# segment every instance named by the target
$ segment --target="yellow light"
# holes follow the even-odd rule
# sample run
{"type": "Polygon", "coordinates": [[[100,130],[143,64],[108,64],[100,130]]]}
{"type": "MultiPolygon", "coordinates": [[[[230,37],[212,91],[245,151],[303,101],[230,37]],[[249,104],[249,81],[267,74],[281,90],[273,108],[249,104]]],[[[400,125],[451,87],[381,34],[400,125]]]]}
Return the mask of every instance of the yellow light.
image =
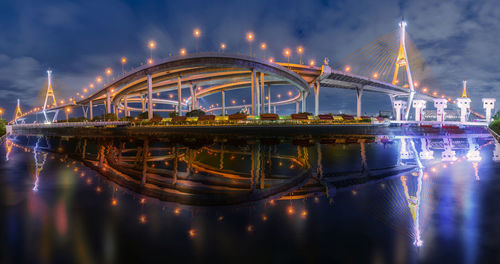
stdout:
{"type": "Polygon", "coordinates": [[[263,50],[265,50],[267,47],[266,43],[262,42],[264,43],[261,43],[260,48],[263,50]]]}
{"type": "Polygon", "coordinates": [[[438,94],[435,90],[432,94],[433,96],[437,96],[438,94]]]}
{"type": "Polygon", "coordinates": [[[236,101],[234,100],[232,100],[232,104],[236,104],[236,101]]]}
{"type": "Polygon", "coordinates": [[[126,57],[122,57],[121,59],[121,63],[124,64],[127,62],[127,58],[126,57]]]}
{"type": "Polygon", "coordinates": [[[295,212],[294,208],[292,206],[288,206],[287,211],[288,215],[293,215],[295,212]]]}
{"type": "Polygon", "coordinates": [[[147,219],[145,215],[143,213],[141,216],[140,214],[139,220],[141,224],[145,224],[147,221],[147,219]]]}
{"type": "Polygon", "coordinates": [[[269,220],[268,219],[268,218],[264,213],[262,216],[262,220],[265,221],[269,220]]]}
{"type": "Polygon", "coordinates": [[[345,68],[345,72],[350,72],[351,69],[350,66],[346,66],[345,68]]]}
{"type": "Polygon", "coordinates": [[[179,215],[181,211],[181,209],[179,208],[175,208],[174,210],[174,214],[177,215],[179,215]]]}
{"type": "Polygon", "coordinates": [[[98,76],[96,79],[97,84],[98,83],[101,83],[102,81],[102,77],[98,76]]]}
{"type": "Polygon", "coordinates": [[[191,237],[195,237],[196,235],[196,230],[194,229],[190,229],[188,232],[189,236],[191,237]]]}
{"type": "Polygon", "coordinates": [[[180,55],[186,55],[186,48],[185,50],[184,48],[180,50],[180,55]]]}
{"type": "Polygon", "coordinates": [[[151,64],[149,65],[153,64],[153,59],[149,58],[151,59],[148,59],[148,64],[151,64]]]}
{"type": "Polygon", "coordinates": [[[428,88],[426,87],[425,87],[421,90],[425,93],[429,92],[428,91],[428,88]]]}
{"type": "Polygon", "coordinates": [[[148,47],[151,49],[155,49],[156,47],[156,42],[152,40],[151,39],[148,43],[148,47]]]}
{"type": "Polygon", "coordinates": [[[288,93],[289,96],[292,96],[292,92],[290,90],[288,93]]]}
{"type": "Polygon", "coordinates": [[[248,225],[246,229],[247,229],[248,232],[253,232],[254,230],[254,226],[252,225],[248,225]]]}
{"type": "Polygon", "coordinates": [[[378,73],[374,73],[373,76],[374,79],[377,79],[379,77],[378,73]]]}
{"type": "Polygon", "coordinates": [[[268,59],[270,63],[274,63],[274,58],[271,57],[268,59]]]}
{"type": "Polygon", "coordinates": [[[301,213],[301,217],[305,219],[307,217],[308,213],[306,210],[303,210],[301,213]]]}
{"type": "Polygon", "coordinates": [[[106,71],[106,75],[108,75],[108,76],[112,74],[112,69],[111,68],[107,68],[106,71]]]}
{"type": "Polygon", "coordinates": [[[315,66],[315,61],[314,60],[310,60],[309,63],[310,66],[315,66]]]}
{"type": "Polygon", "coordinates": [[[94,88],[94,84],[92,83],[88,86],[92,89],[94,88]]]}
{"type": "Polygon", "coordinates": [[[279,94],[278,93],[277,98],[280,98],[282,96],[279,94]]]}
{"type": "Polygon", "coordinates": [[[252,32],[248,32],[246,36],[248,41],[251,42],[253,41],[255,37],[253,33],[252,32]]]}
{"type": "Polygon", "coordinates": [[[414,84],[415,87],[418,87],[418,82],[415,81],[414,84]]]}
{"type": "Polygon", "coordinates": [[[64,104],[64,100],[62,100],[61,99],[60,104],[64,104]]]}
{"type": "Polygon", "coordinates": [[[66,110],[66,112],[69,112],[67,113],[71,112],[71,108],[67,107],[66,110]]]}
{"type": "Polygon", "coordinates": [[[301,46],[300,45],[297,49],[298,54],[302,54],[304,50],[305,49],[301,46]]]}
{"type": "Polygon", "coordinates": [[[85,87],[83,90],[84,93],[87,93],[88,91],[87,87],[86,89],[85,87]]]}
{"type": "Polygon", "coordinates": [[[201,34],[200,30],[198,29],[194,29],[194,32],[193,33],[196,38],[198,38],[201,34]]]}
{"type": "Polygon", "coordinates": [[[444,99],[445,97],[445,95],[440,95],[442,96],[440,97],[444,99]]]}
{"type": "Polygon", "coordinates": [[[291,55],[291,51],[289,49],[285,49],[283,53],[286,57],[289,57],[291,55]]]}
{"type": "Polygon", "coordinates": [[[221,49],[224,50],[226,49],[226,44],[225,43],[221,43],[220,46],[221,49]]]}

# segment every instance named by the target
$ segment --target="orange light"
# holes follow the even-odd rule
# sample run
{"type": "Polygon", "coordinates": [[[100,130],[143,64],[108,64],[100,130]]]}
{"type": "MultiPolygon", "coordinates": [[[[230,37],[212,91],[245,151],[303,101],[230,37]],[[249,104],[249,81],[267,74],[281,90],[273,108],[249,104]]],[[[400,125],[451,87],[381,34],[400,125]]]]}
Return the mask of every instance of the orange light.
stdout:
{"type": "Polygon", "coordinates": [[[114,197],[111,202],[111,203],[112,206],[116,206],[118,203],[116,199],[114,197]]]}
{"type": "Polygon", "coordinates": [[[145,198],[141,198],[140,201],[141,204],[145,204],[146,203],[146,199],[145,198]]]}
{"type": "Polygon", "coordinates": [[[89,86],[91,89],[94,88],[94,84],[92,82],[89,86]]]}
{"type": "Polygon", "coordinates": [[[155,49],[156,47],[156,42],[152,40],[151,39],[148,43],[148,47],[151,49],[155,49]]]}
{"type": "Polygon", "coordinates": [[[195,229],[190,229],[188,232],[189,236],[191,237],[195,237],[196,236],[196,232],[195,229]]]}
{"type": "Polygon", "coordinates": [[[350,66],[346,66],[345,68],[345,72],[350,72],[351,69],[350,66]]]}
{"type": "Polygon", "coordinates": [[[69,112],[67,113],[71,112],[71,108],[67,107],[66,110],[66,112],[69,112]]]}
{"type": "Polygon", "coordinates": [[[286,57],[288,57],[292,54],[291,53],[290,49],[285,49],[283,53],[286,57]]]}
{"type": "Polygon", "coordinates": [[[148,59],[148,64],[151,64],[149,65],[153,64],[153,59],[149,58],[151,59],[148,59]]]}
{"type": "Polygon", "coordinates": [[[435,90],[432,94],[433,96],[437,96],[438,94],[435,90]]]}
{"type": "Polygon", "coordinates": [[[185,50],[184,48],[180,50],[180,55],[186,55],[186,48],[185,50]]]}
{"type": "Polygon", "coordinates": [[[287,214],[289,215],[293,215],[295,212],[294,208],[292,206],[288,206],[287,209],[287,214]]]}
{"type": "Polygon", "coordinates": [[[267,47],[266,43],[262,42],[264,43],[261,43],[260,48],[263,50],[265,50],[267,47]]]}
{"type": "Polygon", "coordinates": [[[87,87],[86,89],[85,87],[83,90],[84,93],[87,93],[88,91],[87,87]]]}
{"type": "Polygon", "coordinates": [[[415,87],[418,87],[418,82],[415,81],[414,84],[415,87]]]}
{"type": "Polygon", "coordinates": [[[61,99],[60,104],[64,104],[64,100],[62,100],[61,99]]]}
{"type": "Polygon", "coordinates": [[[292,92],[290,90],[288,93],[289,96],[292,96],[292,92]]]}
{"type": "Polygon", "coordinates": [[[282,96],[279,94],[277,94],[277,98],[280,98],[282,96]]]}
{"type": "Polygon", "coordinates": [[[246,37],[249,42],[252,42],[253,41],[255,37],[253,33],[252,32],[248,32],[246,36],[246,37]]]}
{"type": "Polygon", "coordinates": [[[234,100],[232,100],[232,104],[236,104],[236,101],[234,100]]]}
{"type": "Polygon", "coordinates": [[[102,82],[102,77],[98,76],[96,79],[97,82],[100,83],[102,82]]]}
{"type": "Polygon", "coordinates": [[[302,54],[304,50],[302,46],[300,46],[297,48],[297,52],[298,54],[302,54]]]}
{"type": "Polygon", "coordinates": [[[126,57],[122,57],[121,59],[121,63],[124,64],[127,62],[127,58],[126,57]]]}
{"type": "Polygon", "coordinates": [[[140,214],[139,221],[141,224],[145,224],[147,221],[146,215],[142,214],[141,216],[140,214]]]}
{"type": "Polygon", "coordinates": [[[269,220],[268,219],[268,218],[264,213],[262,216],[262,220],[265,221],[269,220]]]}
{"type": "Polygon", "coordinates": [[[425,93],[429,92],[428,91],[428,88],[426,87],[425,87],[421,90],[425,93]]]}
{"type": "Polygon", "coordinates": [[[221,49],[224,50],[226,49],[226,44],[225,43],[221,43],[220,46],[221,49]]]}
{"type": "Polygon", "coordinates": [[[301,217],[304,218],[306,218],[308,214],[309,213],[305,210],[304,209],[301,213],[301,217]]]}
{"type": "Polygon", "coordinates": [[[374,79],[377,79],[379,77],[378,73],[374,73],[373,76],[374,79]]]}
{"type": "Polygon", "coordinates": [[[274,58],[271,57],[267,60],[271,63],[274,63],[274,58]]]}
{"type": "Polygon", "coordinates": [[[196,38],[198,38],[201,34],[201,33],[199,29],[195,29],[193,33],[196,38]]]}
{"type": "Polygon", "coordinates": [[[174,214],[177,215],[179,215],[181,213],[181,209],[179,208],[175,208],[174,210],[174,214]]]}
{"type": "Polygon", "coordinates": [[[106,75],[108,75],[108,76],[112,74],[112,69],[111,68],[107,68],[106,71],[106,75]]]}
{"type": "Polygon", "coordinates": [[[310,60],[309,63],[310,66],[315,66],[315,60],[310,60]]]}
{"type": "Polygon", "coordinates": [[[252,225],[248,225],[246,229],[247,229],[248,232],[253,232],[254,230],[254,226],[252,225]]]}

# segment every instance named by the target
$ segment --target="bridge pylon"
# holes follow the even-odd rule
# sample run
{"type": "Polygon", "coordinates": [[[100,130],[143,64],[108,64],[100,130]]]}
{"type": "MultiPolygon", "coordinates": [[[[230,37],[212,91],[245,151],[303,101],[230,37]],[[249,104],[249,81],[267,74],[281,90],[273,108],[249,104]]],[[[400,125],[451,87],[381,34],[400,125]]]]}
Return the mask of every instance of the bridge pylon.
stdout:
{"type": "Polygon", "coordinates": [[[47,90],[43,107],[43,111],[45,119],[46,122],[50,122],[48,119],[46,112],[47,107],[48,107],[52,106],[49,104],[48,106],[49,98],[52,99],[53,106],[57,106],[57,102],[55,96],[52,86],[52,72],[51,70],[47,70],[48,80],[47,90]]]}
{"type": "Polygon", "coordinates": [[[23,116],[20,105],[20,99],[17,99],[17,104],[15,112],[14,119],[15,123],[17,123],[17,120],[21,118],[23,116]]]}
{"type": "MultiPolygon", "coordinates": [[[[398,82],[398,75],[400,67],[405,67],[408,82],[408,86],[410,89],[410,93],[408,99],[407,106],[411,106],[412,104],[413,98],[415,94],[414,84],[411,72],[410,64],[409,63],[406,48],[406,42],[405,38],[406,32],[406,23],[403,17],[399,24],[400,28],[400,43],[398,52],[398,56],[396,61],[396,65],[393,77],[392,85],[396,85],[398,82]]],[[[409,115],[410,111],[410,107],[407,107],[404,117],[405,120],[408,120],[409,115]]]]}

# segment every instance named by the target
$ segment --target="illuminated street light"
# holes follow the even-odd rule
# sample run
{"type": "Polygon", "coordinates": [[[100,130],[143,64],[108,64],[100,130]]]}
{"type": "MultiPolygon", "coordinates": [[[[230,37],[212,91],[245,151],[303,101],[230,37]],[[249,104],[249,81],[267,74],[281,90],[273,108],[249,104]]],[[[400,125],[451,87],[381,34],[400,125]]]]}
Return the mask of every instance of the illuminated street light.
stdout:
{"type": "Polygon", "coordinates": [[[252,32],[248,32],[246,36],[248,43],[249,41],[250,52],[250,56],[253,56],[252,49],[252,44],[255,38],[254,34],[252,32]]]}
{"type": "Polygon", "coordinates": [[[298,46],[300,47],[297,47],[297,52],[299,55],[300,60],[299,58],[299,64],[302,64],[302,55],[304,51],[304,48],[302,46],[298,46]]]}
{"type": "Polygon", "coordinates": [[[312,60],[312,58],[309,62],[309,65],[312,66],[310,67],[315,66],[315,60],[312,60]]]}
{"type": "Polygon", "coordinates": [[[66,115],[66,121],[69,122],[68,120],[68,116],[71,111],[71,108],[70,107],[66,107],[65,111],[66,115]]]}
{"type": "Polygon", "coordinates": [[[101,76],[97,76],[96,78],[96,82],[99,83],[103,82],[102,81],[102,77],[101,76]]]}
{"type": "Polygon", "coordinates": [[[198,53],[198,40],[201,34],[200,30],[198,29],[194,29],[194,32],[193,32],[196,42],[196,53],[198,53]]]}
{"type": "Polygon", "coordinates": [[[93,89],[94,88],[94,84],[92,83],[89,84],[90,89],[93,89]]]}
{"type": "Polygon", "coordinates": [[[377,79],[379,77],[378,73],[374,73],[373,76],[374,79],[377,79]]]}
{"type": "Polygon", "coordinates": [[[186,56],[186,49],[182,48],[181,50],[180,48],[180,55],[184,56],[185,54],[186,56]]]}
{"type": "Polygon", "coordinates": [[[109,82],[109,77],[110,77],[112,73],[112,69],[111,68],[107,68],[105,71],[105,72],[107,76],[107,82],[109,82]]]}
{"type": "Polygon", "coordinates": [[[220,49],[222,52],[223,54],[226,48],[226,44],[225,43],[221,43],[220,45],[220,49]]]}
{"type": "Polygon", "coordinates": [[[274,63],[274,59],[275,58],[271,57],[267,60],[271,63],[274,63]]]}
{"type": "Polygon", "coordinates": [[[121,60],[122,70],[122,74],[124,74],[124,65],[126,64],[127,60],[127,58],[126,57],[122,57],[121,60]]]}
{"type": "Polygon", "coordinates": [[[263,50],[264,54],[264,59],[266,59],[266,54],[267,44],[264,42],[263,41],[260,45],[261,50],[263,50]]]}
{"type": "Polygon", "coordinates": [[[150,59],[153,60],[152,53],[153,49],[157,48],[156,47],[156,42],[152,40],[151,39],[148,43],[148,47],[150,50],[150,59]]]}
{"type": "Polygon", "coordinates": [[[345,68],[345,72],[350,72],[351,69],[350,66],[346,66],[345,68]]]}
{"type": "Polygon", "coordinates": [[[4,109],[1,109],[0,107],[0,118],[4,119],[3,118],[4,109]]]}
{"type": "Polygon", "coordinates": [[[290,63],[291,50],[289,49],[285,49],[283,52],[284,56],[287,57],[288,63],[290,63]]]}
{"type": "Polygon", "coordinates": [[[151,65],[152,65],[154,61],[150,58],[149,60],[148,58],[148,64],[151,65]]]}

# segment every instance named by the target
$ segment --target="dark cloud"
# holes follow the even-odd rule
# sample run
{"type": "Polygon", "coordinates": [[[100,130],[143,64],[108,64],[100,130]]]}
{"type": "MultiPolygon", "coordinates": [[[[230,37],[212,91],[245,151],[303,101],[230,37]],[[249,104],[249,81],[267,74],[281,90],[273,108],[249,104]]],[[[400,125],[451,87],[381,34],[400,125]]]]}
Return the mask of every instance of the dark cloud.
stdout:
{"type": "MultiPolygon", "coordinates": [[[[469,79],[474,108],[481,109],[480,97],[499,95],[498,62],[500,58],[500,53],[495,52],[500,31],[500,9],[495,1],[393,1],[389,0],[327,1],[142,1],[135,0],[125,1],[112,0],[106,1],[22,1],[4,0],[0,12],[0,26],[2,30],[0,41],[0,100],[9,113],[13,111],[15,99],[19,97],[27,105],[32,105],[44,84],[47,68],[52,68],[59,84],[57,94],[66,98],[88,84],[107,67],[120,68],[119,57],[126,55],[129,59],[128,67],[138,66],[149,55],[144,43],[153,38],[159,43],[154,56],[163,57],[178,53],[180,48],[195,49],[191,31],[198,26],[204,34],[200,40],[200,49],[208,51],[216,50],[220,42],[226,42],[230,52],[248,53],[248,47],[243,37],[247,31],[254,31],[258,42],[265,41],[269,47],[267,55],[282,59],[281,52],[284,47],[294,48],[302,44],[306,49],[305,58],[319,61],[328,56],[333,63],[359,48],[396,28],[400,16],[404,14],[408,21],[408,32],[440,82],[441,90],[452,97],[458,96],[462,79],[469,79]]],[[[354,112],[354,92],[323,89],[321,99],[323,103],[322,108],[325,112],[354,112]]],[[[373,113],[388,107],[388,98],[375,94],[365,94],[363,107],[366,112],[373,113]],[[380,107],[380,100],[387,100],[387,107],[380,107]]],[[[308,111],[313,110],[313,98],[308,98],[308,111]]]]}

